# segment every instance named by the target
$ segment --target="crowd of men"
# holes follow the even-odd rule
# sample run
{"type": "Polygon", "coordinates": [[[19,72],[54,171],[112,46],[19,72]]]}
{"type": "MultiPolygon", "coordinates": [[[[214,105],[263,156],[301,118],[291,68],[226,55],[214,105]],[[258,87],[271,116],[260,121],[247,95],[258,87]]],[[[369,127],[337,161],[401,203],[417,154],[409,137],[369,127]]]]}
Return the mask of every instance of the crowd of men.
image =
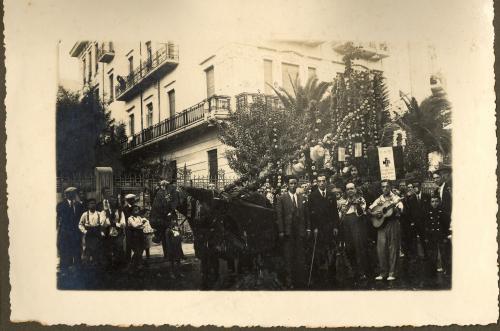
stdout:
{"type": "Polygon", "coordinates": [[[419,270],[419,276],[432,284],[438,273],[451,276],[451,167],[443,166],[432,174],[434,183],[430,193],[422,193],[422,181],[418,178],[395,181],[382,180],[376,183],[377,187],[373,187],[373,182],[363,181],[356,166],[349,166],[338,176],[318,175],[311,184],[307,183],[299,186],[297,178],[290,176],[279,190],[273,189],[268,182],[257,188],[251,184],[239,183],[236,191],[241,197],[241,188],[247,191],[255,191],[265,198],[265,205],[276,209],[279,240],[286,269],[285,284],[288,288],[306,288],[315,282],[327,284],[331,288],[335,288],[338,259],[342,254],[346,257],[351,276],[357,282],[367,281],[370,277],[377,281],[395,281],[399,276],[401,257],[407,262],[422,262],[424,267],[419,270]]]}
{"type": "MultiPolygon", "coordinates": [[[[435,184],[431,194],[422,192],[422,181],[418,179],[408,179],[395,182],[384,180],[377,182],[375,190],[368,182],[362,180],[356,166],[350,166],[344,170],[342,180],[320,173],[312,183],[300,185],[296,177],[290,176],[279,190],[275,190],[267,183],[260,187],[253,184],[247,185],[243,179],[219,193],[235,198],[243,197],[242,192],[251,192],[250,196],[258,198],[256,202],[275,210],[279,244],[284,264],[284,285],[288,288],[306,288],[315,283],[327,284],[328,288],[335,288],[339,256],[345,256],[350,270],[350,277],[359,282],[370,280],[391,282],[398,279],[400,259],[423,261],[424,268],[418,271],[423,278],[432,280],[439,273],[451,276],[451,214],[452,208],[451,167],[444,166],[432,174],[435,184]]],[[[102,198],[98,203],[93,199],[89,199],[85,206],[79,201],[76,189],[72,187],[65,190],[65,199],[57,205],[58,247],[61,272],[77,268],[83,263],[105,268],[126,269],[134,273],[146,263],[152,242],[161,243],[164,257],[170,264],[170,277],[174,279],[179,276],[179,265],[183,255],[176,210],[179,202],[179,193],[174,185],[162,180],[152,194],[151,211],[137,207],[135,194],[128,194],[122,199],[113,197],[108,187],[101,191],[102,198]],[[144,251],[147,258],[143,262],[144,251]]],[[[212,184],[208,189],[215,192],[217,188],[212,184]]]]}

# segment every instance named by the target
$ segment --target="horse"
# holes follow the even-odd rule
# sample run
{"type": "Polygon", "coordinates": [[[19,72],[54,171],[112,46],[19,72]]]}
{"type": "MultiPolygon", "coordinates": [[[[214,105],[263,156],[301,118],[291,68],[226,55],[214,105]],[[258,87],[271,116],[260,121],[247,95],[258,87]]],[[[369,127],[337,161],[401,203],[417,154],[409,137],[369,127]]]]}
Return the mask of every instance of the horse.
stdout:
{"type": "Polygon", "coordinates": [[[234,265],[235,260],[238,260],[238,271],[242,273],[242,268],[261,270],[262,266],[262,257],[277,249],[277,228],[275,220],[275,210],[238,197],[231,197],[223,193],[201,188],[189,187],[179,187],[179,202],[177,210],[185,216],[193,232],[196,257],[201,260],[202,278],[202,286],[208,287],[219,278],[219,258],[226,260],[231,271],[236,272],[234,265]]]}

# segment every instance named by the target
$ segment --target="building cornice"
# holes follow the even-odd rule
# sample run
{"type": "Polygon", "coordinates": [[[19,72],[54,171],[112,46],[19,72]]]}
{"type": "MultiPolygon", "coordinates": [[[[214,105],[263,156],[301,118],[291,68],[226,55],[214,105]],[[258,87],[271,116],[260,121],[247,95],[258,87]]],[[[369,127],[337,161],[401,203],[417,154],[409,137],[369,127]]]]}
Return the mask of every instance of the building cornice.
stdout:
{"type": "Polygon", "coordinates": [[[87,41],[79,41],[74,44],[69,53],[71,57],[78,57],[81,55],[82,51],[84,51],[89,42],[87,41]]]}

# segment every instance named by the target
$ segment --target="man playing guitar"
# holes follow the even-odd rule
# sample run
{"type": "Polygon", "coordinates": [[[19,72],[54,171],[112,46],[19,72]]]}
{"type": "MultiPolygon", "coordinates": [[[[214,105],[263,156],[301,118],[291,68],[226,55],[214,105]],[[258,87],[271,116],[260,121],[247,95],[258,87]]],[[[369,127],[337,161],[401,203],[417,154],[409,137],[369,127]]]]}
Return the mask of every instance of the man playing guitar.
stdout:
{"type": "Polygon", "coordinates": [[[391,217],[387,218],[382,226],[377,229],[377,254],[379,262],[380,274],[374,279],[378,280],[382,280],[387,276],[387,280],[391,281],[396,279],[395,274],[397,262],[399,254],[400,242],[400,228],[399,217],[403,209],[403,205],[398,196],[391,191],[391,186],[388,180],[381,180],[381,186],[383,194],[373,202],[367,211],[372,215],[380,218],[384,214],[382,210],[373,211],[378,206],[387,205],[394,205],[394,211],[391,217]]]}

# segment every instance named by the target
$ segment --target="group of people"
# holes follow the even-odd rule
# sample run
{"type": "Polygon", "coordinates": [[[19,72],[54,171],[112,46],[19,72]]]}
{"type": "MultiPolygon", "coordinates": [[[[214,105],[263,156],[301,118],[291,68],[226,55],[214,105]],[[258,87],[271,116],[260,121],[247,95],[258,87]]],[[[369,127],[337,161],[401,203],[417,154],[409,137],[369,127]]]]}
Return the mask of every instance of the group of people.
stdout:
{"type": "MultiPolygon", "coordinates": [[[[261,188],[242,179],[222,192],[229,197],[240,198],[247,196],[252,202],[275,209],[279,248],[284,262],[284,283],[287,288],[303,288],[316,284],[326,284],[333,288],[337,279],[337,263],[340,257],[345,256],[349,266],[349,277],[357,282],[371,280],[392,282],[398,278],[400,260],[423,262],[424,268],[418,270],[423,279],[434,279],[438,273],[451,275],[451,214],[452,208],[451,167],[442,167],[433,174],[435,185],[432,194],[422,192],[421,181],[408,179],[395,182],[383,180],[374,184],[362,180],[356,167],[351,166],[344,170],[345,175],[341,181],[334,177],[321,173],[311,183],[300,185],[297,178],[290,176],[278,191],[265,184],[261,188]]],[[[183,257],[181,235],[176,211],[180,202],[180,196],[175,184],[162,180],[152,193],[151,210],[139,208],[134,194],[127,194],[123,200],[113,197],[108,187],[101,191],[102,199],[98,202],[94,199],[88,200],[85,206],[80,202],[75,188],[65,189],[65,199],[57,205],[58,246],[61,272],[81,265],[83,255],[84,263],[112,268],[128,268],[131,272],[141,269],[150,255],[149,249],[153,242],[161,243],[164,257],[170,264],[169,274],[172,279],[182,275],[179,271],[180,261],[183,257]],[[143,262],[144,251],[147,258],[143,262]]],[[[196,204],[192,215],[200,213],[196,204]]],[[[212,184],[208,191],[217,191],[212,184]]]]}
{"type": "Polygon", "coordinates": [[[102,199],[98,202],[94,199],[86,199],[86,207],[79,199],[76,188],[70,187],[64,191],[64,200],[57,205],[58,250],[60,259],[60,271],[65,272],[80,267],[82,263],[91,266],[116,270],[126,268],[132,273],[141,269],[147,264],[150,257],[150,249],[154,241],[162,243],[165,258],[172,262],[171,277],[176,278],[175,273],[182,257],[181,236],[176,222],[175,205],[169,203],[170,195],[164,192],[176,192],[175,187],[167,182],[162,181],[156,191],[155,198],[151,211],[136,204],[138,198],[133,194],[126,194],[123,200],[113,196],[108,187],[103,188],[101,192],[102,199]],[[145,253],[146,259],[142,259],[145,253]]]}
{"type": "Polygon", "coordinates": [[[290,288],[303,288],[315,282],[334,284],[336,279],[336,259],[341,251],[346,254],[352,277],[357,281],[363,281],[371,277],[377,281],[393,281],[398,278],[399,264],[402,257],[409,261],[421,261],[425,267],[421,272],[421,278],[432,282],[438,273],[451,274],[451,167],[442,167],[433,174],[436,189],[430,194],[422,192],[420,179],[401,180],[397,182],[382,180],[376,190],[382,193],[377,196],[371,188],[369,183],[362,181],[355,166],[350,166],[343,181],[333,180],[325,174],[319,174],[312,184],[299,185],[297,178],[290,176],[280,190],[273,190],[268,184],[258,188],[257,192],[266,200],[266,205],[276,210],[279,239],[285,264],[285,285],[290,288]],[[372,256],[377,256],[374,262],[372,256]]]}

